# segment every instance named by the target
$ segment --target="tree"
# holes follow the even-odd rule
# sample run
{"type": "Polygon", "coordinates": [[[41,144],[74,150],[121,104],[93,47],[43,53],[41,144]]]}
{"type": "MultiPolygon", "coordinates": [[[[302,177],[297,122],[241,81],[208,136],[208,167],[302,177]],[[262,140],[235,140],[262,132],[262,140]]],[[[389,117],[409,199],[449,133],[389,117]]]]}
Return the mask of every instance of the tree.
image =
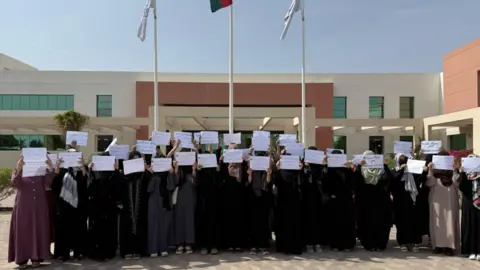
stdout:
{"type": "Polygon", "coordinates": [[[54,116],[54,119],[61,130],[62,130],[64,139],[66,139],[66,132],[69,131],[81,131],[86,124],[87,124],[89,119],[88,116],[82,114],[71,110],[63,113],[58,114],[54,116]]]}
{"type": "Polygon", "coordinates": [[[14,193],[14,189],[11,184],[12,170],[12,169],[7,168],[5,169],[0,169],[0,201],[4,200],[10,196],[14,193]]]}

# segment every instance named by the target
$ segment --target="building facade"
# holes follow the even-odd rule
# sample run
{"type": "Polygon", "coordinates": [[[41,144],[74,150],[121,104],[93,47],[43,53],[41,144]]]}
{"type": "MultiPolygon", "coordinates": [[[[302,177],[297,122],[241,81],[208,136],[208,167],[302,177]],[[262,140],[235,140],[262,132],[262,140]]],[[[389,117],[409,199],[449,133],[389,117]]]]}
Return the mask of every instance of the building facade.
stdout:
{"type": "MultiPolygon", "coordinates": [[[[478,107],[477,95],[472,99],[464,98],[463,106],[453,101],[456,95],[464,95],[461,84],[467,78],[476,78],[466,86],[470,92],[478,94],[478,74],[480,59],[475,59],[477,66],[462,67],[463,57],[472,57],[480,48],[477,41],[469,50],[471,54],[465,55],[465,48],[444,57],[444,73],[418,74],[307,74],[306,79],[306,146],[314,145],[322,149],[329,147],[345,149],[348,154],[357,154],[369,149],[379,153],[392,153],[395,140],[407,140],[416,143],[423,139],[441,139],[446,147],[469,148],[474,147],[473,128],[469,122],[445,122],[445,114],[478,107]],[[462,78],[454,75],[460,71],[465,73],[462,78]]],[[[71,109],[91,117],[84,130],[90,133],[89,145],[82,150],[86,156],[104,149],[115,136],[121,144],[134,145],[137,139],[147,139],[155,126],[152,73],[119,72],[40,71],[0,53],[0,168],[14,166],[22,146],[45,146],[52,152],[64,150],[61,134],[53,118],[57,114],[71,109]]],[[[242,146],[249,147],[252,130],[270,130],[273,134],[286,133],[298,133],[300,138],[301,124],[301,93],[300,76],[296,74],[234,74],[234,129],[243,134],[242,146]]],[[[159,105],[157,121],[158,130],[169,131],[186,131],[217,130],[222,133],[228,131],[228,74],[184,74],[162,73],[159,77],[159,105]]]]}

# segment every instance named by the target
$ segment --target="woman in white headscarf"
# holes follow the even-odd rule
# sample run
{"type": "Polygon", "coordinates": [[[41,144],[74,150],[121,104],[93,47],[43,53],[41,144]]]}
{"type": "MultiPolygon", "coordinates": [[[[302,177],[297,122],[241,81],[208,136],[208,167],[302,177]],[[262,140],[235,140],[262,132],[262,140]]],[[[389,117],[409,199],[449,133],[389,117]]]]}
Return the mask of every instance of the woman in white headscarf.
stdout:
{"type": "Polygon", "coordinates": [[[428,171],[428,167],[424,166],[423,173],[421,174],[413,174],[408,171],[407,165],[408,157],[402,153],[398,153],[395,157],[395,167],[392,171],[393,177],[390,186],[390,190],[393,196],[393,207],[397,234],[396,239],[403,252],[409,251],[418,252],[418,246],[416,246],[422,242],[422,236],[421,227],[419,224],[420,217],[422,213],[420,208],[417,205],[417,197],[419,193],[420,184],[425,182],[428,171]]]}
{"type": "MultiPolygon", "coordinates": [[[[391,202],[389,190],[389,183],[391,178],[391,174],[386,163],[382,169],[374,168],[366,168],[365,157],[356,168],[358,179],[356,182],[356,201],[358,212],[359,210],[357,226],[358,236],[365,249],[369,251],[383,251],[386,247],[389,239],[389,235],[392,223],[392,219],[391,202]]],[[[372,151],[368,150],[363,153],[363,156],[374,155],[372,151]]]]}

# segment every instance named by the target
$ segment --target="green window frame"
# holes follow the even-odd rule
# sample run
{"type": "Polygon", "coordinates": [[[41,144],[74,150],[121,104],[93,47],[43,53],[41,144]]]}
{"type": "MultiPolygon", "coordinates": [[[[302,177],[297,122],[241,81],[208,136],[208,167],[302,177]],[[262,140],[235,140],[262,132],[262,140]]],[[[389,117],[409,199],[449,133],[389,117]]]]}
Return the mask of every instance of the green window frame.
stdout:
{"type": "Polygon", "coordinates": [[[22,94],[18,95],[12,94],[0,94],[0,110],[9,110],[18,111],[31,110],[35,111],[42,110],[60,111],[67,110],[74,110],[74,95],[32,95],[22,94]]]}
{"type": "Polygon", "coordinates": [[[399,141],[408,142],[412,142],[413,144],[413,136],[399,136],[399,141]]]}
{"type": "Polygon", "coordinates": [[[112,95],[97,95],[97,117],[112,117],[112,95]]]}
{"type": "Polygon", "coordinates": [[[65,149],[65,143],[60,135],[15,135],[13,134],[9,135],[5,135],[1,134],[0,137],[0,151],[18,151],[26,147],[46,147],[47,149],[52,151],[63,150],[65,149]]]}
{"type": "Polygon", "coordinates": [[[347,136],[343,136],[338,135],[334,136],[333,137],[333,148],[336,149],[343,149],[345,154],[346,152],[347,154],[347,136]]]}
{"type": "Polygon", "coordinates": [[[369,118],[372,119],[383,119],[384,117],[384,97],[382,96],[370,96],[369,99],[369,118]]]}
{"type": "Polygon", "coordinates": [[[405,119],[413,119],[414,117],[414,97],[400,97],[399,104],[399,114],[400,118],[405,119]]]}
{"type": "Polygon", "coordinates": [[[333,104],[333,118],[343,119],[347,118],[347,97],[334,97],[333,104]]]}

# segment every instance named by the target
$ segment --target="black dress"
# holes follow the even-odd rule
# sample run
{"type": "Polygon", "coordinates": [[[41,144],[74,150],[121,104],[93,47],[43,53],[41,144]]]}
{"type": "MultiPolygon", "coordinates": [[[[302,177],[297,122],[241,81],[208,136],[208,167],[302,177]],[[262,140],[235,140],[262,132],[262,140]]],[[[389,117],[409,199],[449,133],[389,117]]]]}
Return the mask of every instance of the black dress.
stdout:
{"type": "Polygon", "coordinates": [[[461,227],[461,254],[468,255],[475,254],[480,255],[480,209],[476,208],[473,204],[473,181],[467,178],[466,174],[463,172],[458,180],[460,183],[459,188],[462,193],[462,204],[461,227]]]}
{"type": "Polygon", "coordinates": [[[384,171],[378,183],[374,185],[365,183],[365,182],[361,173],[361,166],[359,165],[356,170],[357,179],[356,181],[355,188],[357,209],[359,210],[358,217],[358,230],[360,242],[366,250],[384,250],[387,246],[393,218],[389,188],[389,184],[391,180],[391,175],[390,170],[387,165],[384,165],[384,171]]]}
{"type": "Polygon", "coordinates": [[[119,227],[120,231],[119,235],[120,245],[120,253],[122,257],[129,255],[137,255],[146,256],[148,223],[148,184],[151,177],[151,173],[147,171],[144,172],[134,173],[121,177],[120,199],[122,208],[120,212],[119,227]]]}
{"type": "Polygon", "coordinates": [[[88,187],[89,201],[89,220],[88,224],[89,230],[89,255],[91,259],[101,261],[111,259],[115,257],[118,244],[118,210],[117,205],[121,204],[119,195],[119,183],[121,175],[118,171],[113,172],[91,172],[91,182],[88,187]]]}
{"type": "Polygon", "coordinates": [[[303,220],[302,203],[301,180],[300,171],[290,170],[279,170],[275,172],[274,183],[277,189],[277,203],[275,213],[275,230],[276,246],[277,252],[280,252],[288,254],[300,255],[302,253],[303,245],[303,220]]]}
{"type": "Polygon", "coordinates": [[[252,182],[248,184],[248,190],[247,194],[248,206],[249,235],[250,245],[253,248],[259,248],[264,249],[269,247],[271,236],[270,224],[271,196],[271,188],[274,182],[266,183],[266,172],[262,171],[252,171],[252,182]]]}
{"type": "Polygon", "coordinates": [[[309,164],[309,166],[304,166],[303,171],[302,192],[303,196],[304,222],[304,245],[311,246],[321,245],[323,246],[328,245],[327,237],[328,233],[327,228],[325,203],[327,198],[323,191],[324,189],[322,181],[323,167],[322,165],[313,164],[309,164]]]}
{"type": "MultiPolygon", "coordinates": [[[[392,170],[392,180],[390,184],[390,188],[393,198],[392,204],[394,213],[394,222],[396,226],[397,233],[396,237],[398,245],[402,246],[410,244],[420,244],[422,241],[422,236],[423,234],[421,224],[418,223],[422,218],[423,213],[421,207],[418,203],[419,194],[418,194],[414,202],[409,192],[405,190],[405,183],[402,179],[404,175],[404,169],[399,170],[392,170]]],[[[427,175],[425,171],[421,174],[413,174],[416,184],[418,192],[421,186],[425,183],[427,175]]]]}

